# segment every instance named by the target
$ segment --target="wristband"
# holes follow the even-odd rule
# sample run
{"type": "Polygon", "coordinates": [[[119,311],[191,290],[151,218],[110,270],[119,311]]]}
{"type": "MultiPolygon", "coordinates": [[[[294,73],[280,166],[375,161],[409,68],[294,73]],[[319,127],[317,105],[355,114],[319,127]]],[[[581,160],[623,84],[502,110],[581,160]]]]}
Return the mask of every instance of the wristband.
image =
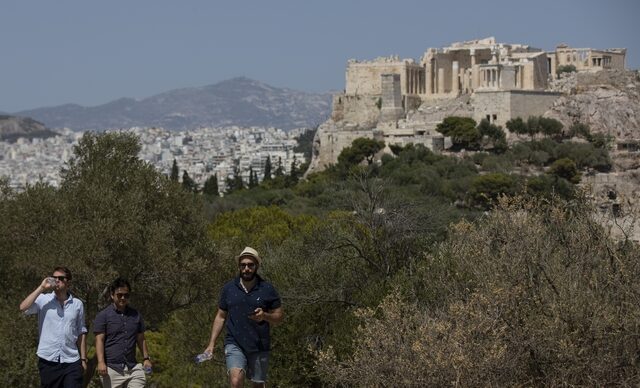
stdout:
{"type": "Polygon", "coordinates": [[[150,356],[147,356],[143,358],[143,360],[147,360],[151,361],[151,360],[150,356]]]}

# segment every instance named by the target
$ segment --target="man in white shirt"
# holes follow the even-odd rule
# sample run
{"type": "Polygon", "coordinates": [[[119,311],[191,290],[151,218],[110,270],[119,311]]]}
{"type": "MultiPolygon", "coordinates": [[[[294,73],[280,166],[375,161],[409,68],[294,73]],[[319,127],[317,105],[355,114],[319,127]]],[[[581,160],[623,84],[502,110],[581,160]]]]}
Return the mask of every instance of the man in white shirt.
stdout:
{"type": "Polygon", "coordinates": [[[54,388],[81,388],[83,381],[83,373],[87,366],[86,333],[83,302],[72,295],[69,291],[72,276],[70,270],[65,267],[56,267],[53,272],[52,276],[45,278],[37,288],[22,301],[19,308],[28,315],[37,314],[38,318],[39,339],[37,353],[39,360],[38,365],[41,381],[41,387],[54,388]]]}

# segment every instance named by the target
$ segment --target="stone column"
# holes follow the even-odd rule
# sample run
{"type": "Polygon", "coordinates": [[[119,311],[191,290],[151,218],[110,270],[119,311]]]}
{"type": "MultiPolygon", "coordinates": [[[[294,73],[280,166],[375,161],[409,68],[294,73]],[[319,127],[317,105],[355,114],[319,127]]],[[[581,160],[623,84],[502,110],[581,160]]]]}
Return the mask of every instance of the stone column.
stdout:
{"type": "Polygon", "coordinates": [[[445,87],[444,70],[443,68],[439,68],[437,72],[437,87],[438,89],[436,93],[441,94],[445,92],[445,87]]]}
{"type": "Polygon", "coordinates": [[[471,69],[470,81],[471,85],[470,86],[473,92],[479,85],[479,72],[477,67],[476,66],[476,60],[475,49],[470,49],[471,69]]]}
{"type": "Polygon", "coordinates": [[[426,89],[425,94],[428,95],[432,95],[433,93],[433,65],[431,60],[430,62],[426,63],[425,66],[425,85],[426,89]]]}
{"type": "Polygon", "coordinates": [[[457,61],[453,61],[452,64],[452,80],[451,78],[452,85],[451,92],[456,95],[458,95],[460,90],[459,87],[459,62],[457,61]]]}

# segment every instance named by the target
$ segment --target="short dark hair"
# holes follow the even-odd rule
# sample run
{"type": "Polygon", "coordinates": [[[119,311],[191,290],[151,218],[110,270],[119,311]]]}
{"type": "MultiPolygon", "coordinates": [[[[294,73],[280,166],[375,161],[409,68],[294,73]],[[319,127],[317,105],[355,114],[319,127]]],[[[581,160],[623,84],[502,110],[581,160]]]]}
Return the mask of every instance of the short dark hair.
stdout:
{"type": "Polygon", "coordinates": [[[131,292],[131,288],[130,284],[126,279],[119,277],[112,282],[109,287],[110,294],[114,293],[116,289],[123,287],[127,287],[129,291],[130,292],[131,292]]]}
{"type": "Polygon", "coordinates": [[[71,280],[72,278],[72,274],[69,268],[63,266],[59,266],[54,268],[52,273],[57,272],[64,272],[67,279],[67,280],[71,280]]]}

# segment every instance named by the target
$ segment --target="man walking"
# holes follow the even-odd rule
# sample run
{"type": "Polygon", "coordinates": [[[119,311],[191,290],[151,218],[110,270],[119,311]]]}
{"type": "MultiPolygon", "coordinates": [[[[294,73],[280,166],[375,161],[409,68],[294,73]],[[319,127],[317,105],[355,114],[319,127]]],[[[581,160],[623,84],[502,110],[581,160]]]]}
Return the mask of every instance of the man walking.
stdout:
{"type": "Polygon", "coordinates": [[[112,304],[98,313],[94,322],[94,331],[96,338],[96,354],[98,362],[97,369],[104,388],[116,388],[120,387],[141,388],[145,386],[146,378],[144,370],[150,370],[152,366],[144,334],[145,328],[142,316],[138,311],[128,306],[131,289],[129,282],[119,277],[110,285],[109,290],[112,304]],[[136,344],[140,350],[143,356],[144,367],[136,361],[136,344]]]}
{"type": "Polygon", "coordinates": [[[45,278],[37,288],[21,302],[19,309],[28,315],[37,314],[39,337],[37,352],[39,358],[38,365],[42,388],[81,388],[83,381],[83,373],[86,368],[86,331],[84,316],[84,306],[82,301],[76,298],[69,292],[72,276],[71,271],[65,267],[55,267],[52,276],[45,278]]]}
{"type": "Polygon", "coordinates": [[[270,353],[270,327],[283,321],[284,314],[280,298],[275,288],[269,283],[263,280],[257,273],[262,261],[257,251],[247,246],[236,259],[239,269],[239,276],[224,285],[220,296],[217,313],[212,325],[212,331],[209,343],[205,351],[212,355],[217,339],[226,323],[226,335],[224,341],[224,351],[231,387],[243,387],[245,375],[252,381],[253,387],[264,387],[266,383],[268,364],[270,353]]]}

